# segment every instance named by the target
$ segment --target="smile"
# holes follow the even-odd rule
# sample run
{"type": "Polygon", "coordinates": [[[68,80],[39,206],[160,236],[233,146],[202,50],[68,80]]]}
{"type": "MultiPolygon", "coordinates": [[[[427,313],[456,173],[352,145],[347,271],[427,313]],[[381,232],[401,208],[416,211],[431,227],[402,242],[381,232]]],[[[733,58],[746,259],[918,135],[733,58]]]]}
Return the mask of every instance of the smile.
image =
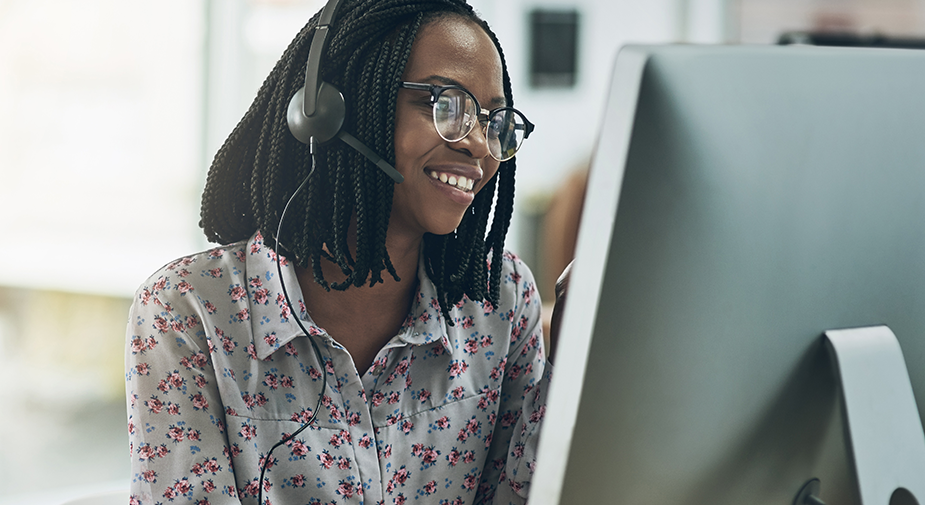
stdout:
{"type": "Polygon", "coordinates": [[[476,180],[467,178],[467,177],[444,173],[439,173],[428,169],[427,173],[432,178],[463,191],[472,191],[476,180]]]}

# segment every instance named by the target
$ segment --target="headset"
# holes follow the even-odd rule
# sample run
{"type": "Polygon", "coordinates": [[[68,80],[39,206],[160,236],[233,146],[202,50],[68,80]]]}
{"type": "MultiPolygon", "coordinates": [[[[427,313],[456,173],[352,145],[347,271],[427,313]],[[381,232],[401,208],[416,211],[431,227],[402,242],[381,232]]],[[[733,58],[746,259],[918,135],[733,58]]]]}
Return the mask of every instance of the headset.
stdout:
{"type": "MultiPolygon", "coordinates": [[[[313,34],[306,65],[305,84],[291,99],[287,111],[287,121],[290,131],[296,139],[310,146],[312,164],[309,173],[293,193],[283,208],[278,225],[276,238],[278,246],[285,216],[296,195],[304,188],[316,169],[315,158],[317,144],[338,138],[363,155],[382,170],[396,183],[402,183],[404,178],[392,165],[342,128],[346,113],[345,98],[335,86],[320,79],[321,56],[325,49],[331,24],[342,0],[329,0],[321,11],[318,24],[313,34]]],[[[271,447],[260,466],[257,498],[258,504],[262,505],[264,481],[273,450],[293,439],[312,424],[321,408],[327,385],[327,371],[322,370],[323,382],[315,408],[310,417],[294,432],[285,436],[271,447]]],[[[292,317],[309,340],[318,361],[324,369],[326,362],[313,338],[301,322],[299,313],[292,304],[283,279],[280,255],[276,254],[277,273],[284,296],[292,317]]]]}
{"type": "Polygon", "coordinates": [[[314,143],[323,143],[337,137],[366,157],[397,183],[403,182],[403,176],[388,162],[342,128],[346,113],[346,104],[342,93],[332,84],[322,81],[320,77],[321,59],[324,52],[332,23],[342,0],[329,0],[321,11],[318,24],[314,31],[306,65],[305,84],[291,99],[287,111],[287,121],[290,131],[296,139],[311,146],[314,153],[314,143]]]}

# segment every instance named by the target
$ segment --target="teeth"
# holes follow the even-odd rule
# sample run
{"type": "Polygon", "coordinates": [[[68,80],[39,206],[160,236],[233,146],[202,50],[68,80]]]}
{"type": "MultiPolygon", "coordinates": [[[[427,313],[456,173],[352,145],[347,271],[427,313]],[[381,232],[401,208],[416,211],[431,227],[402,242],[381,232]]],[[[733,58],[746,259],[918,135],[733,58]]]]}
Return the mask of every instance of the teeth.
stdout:
{"type": "Polygon", "coordinates": [[[433,178],[464,191],[469,191],[473,189],[475,183],[475,179],[468,179],[468,177],[451,175],[443,173],[438,174],[436,171],[428,171],[428,174],[433,178]]]}

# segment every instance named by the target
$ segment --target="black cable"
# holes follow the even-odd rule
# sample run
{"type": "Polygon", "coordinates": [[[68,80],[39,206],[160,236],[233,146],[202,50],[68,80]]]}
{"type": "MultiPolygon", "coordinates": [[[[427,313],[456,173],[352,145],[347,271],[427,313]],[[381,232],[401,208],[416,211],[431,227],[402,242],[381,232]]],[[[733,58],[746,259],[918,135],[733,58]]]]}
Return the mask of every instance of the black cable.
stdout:
{"type": "Polygon", "coordinates": [[[287,202],[280,216],[276,238],[276,262],[278,275],[283,294],[290,310],[290,314],[307,337],[322,368],[323,383],[316,406],[310,417],[301,427],[272,446],[265,458],[261,468],[258,484],[258,504],[262,505],[262,493],[265,473],[271,459],[272,452],[278,447],[290,441],[307,428],[315,419],[322,405],[324,396],[327,386],[327,370],[321,353],[314,339],[301,322],[299,315],[292,303],[285,286],[282,273],[279,246],[279,239],[281,235],[283,222],[290,205],[294,200],[296,196],[305,186],[315,170],[315,142],[313,137],[310,143],[310,150],[312,165],[308,175],[297,188],[287,202]]]}

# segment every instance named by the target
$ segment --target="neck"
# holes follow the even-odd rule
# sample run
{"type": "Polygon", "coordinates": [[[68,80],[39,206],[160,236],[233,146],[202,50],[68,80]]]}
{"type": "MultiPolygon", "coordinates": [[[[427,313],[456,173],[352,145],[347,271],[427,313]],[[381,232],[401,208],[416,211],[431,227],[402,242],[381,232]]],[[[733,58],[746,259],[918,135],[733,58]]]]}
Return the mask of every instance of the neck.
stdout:
{"type": "MultiPolygon", "coordinates": [[[[307,309],[314,323],[324,329],[351,353],[358,370],[362,374],[375,358],[376,354],[398,331],[409,313],[418,284],[417,274],[419,253],[423,238],[418,236],[416,240],[388,240],[386,245],[392,263],[400,280],[396,281],[386,270],[382,274],[383,281],[371,287],[367,284],[358,287],[352,286],[343,291],[332,290],[327,291],[315,281],[312,270],[297,267],[297,275],[307,309]]],[[[322,271],[328,284],[343,282],[347,279],[338,266],[322,259],[322,271]]],[[[348,242],[355,252],[355,237],[352,233],[348,242]]]]}

